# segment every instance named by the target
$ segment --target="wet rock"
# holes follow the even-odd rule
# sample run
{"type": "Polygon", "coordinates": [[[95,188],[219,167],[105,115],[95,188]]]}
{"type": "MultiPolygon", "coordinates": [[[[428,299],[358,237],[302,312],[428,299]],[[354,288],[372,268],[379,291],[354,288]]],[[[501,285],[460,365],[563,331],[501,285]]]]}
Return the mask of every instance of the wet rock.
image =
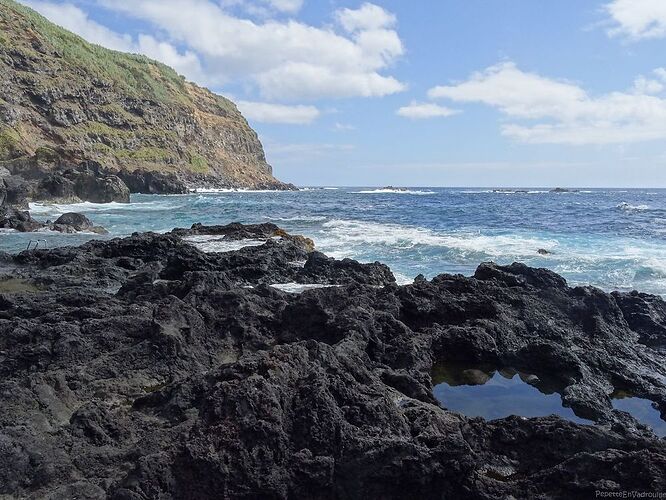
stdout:
{"type": "Polygon", "coordinates": [[[4,199],[4,205],[11,206],[20,209],[28,209],[28,201],[31,195],[32,189],[32,185],[21,177],[14,175],[3,177],[0,181],[4,186],[3,190],[5,194],[4,199]]]}
{"type": "Polygon", "coordinates": [[[123,171],[121,170],[118,175],[128,187],[131,193],[156,194],[183,194],[188,192],[187,186],[174,174],[169,174],[160,172],[156,172],[136,170],[132,172],[123,171]]]}
{"type": "Polygon", "coordinates": [[[8,206],[0,208],[0,228],[7,229],[12,229],[21,232],[28,232],[37,231],[45,226],[31,217],[28,211],[24,211],[8,206]]]}
{"type": "Polygon", "coordinates": [[[52,224],[51,228],[54,230],[67,233],[74,232],[80,232],[84,231],[97,233],[100,234],[106,234],[107,232],[103,227],[94,225],[93,222],[84,215],[79,213],[66,213],[61,216],[52,224]]]}
{"type": "Polygon", "coordinates": [[[300,235],[291,235],[273,223],[251,224],[247,224],[233,223],[225,225],[217,225],[211,226],[195,223],[188,229],[176,228],[171,233],[184,237],[188,236],[201,235],[220,236],[225,240],[233,241],[246,240],[265,240],[277,238],[289,241],[307,252],[314,252],[315,245],[313,241],[300,235]]]}
{"type": "Polygon", "coordinates": [[[303,268],[296,278],[298,282],[309,283],[325,283],[338,284],[355,282],[364,284],[381,286],[395,283],[395,278],[387,266],[378,262],[370,264],[362,264],[351,259],[336,260],[328,257],[320,252],[311,252],[303,268]]]}
{"type": "Polygon", "coordinates": [[[130,193],[129,189],[119,177],[111,175],[100,177],[97,174],[85,172],[78,176],[75,183],[74,190],[77,196],[82,200],[97,203],[105,203],[114,202],[129,203],[130,199],[130,193]]]}
{"type": "Polygon", "coordinates": [[[79,201],[80,199],[77,194],[75,187],[76,185],[74,180],[70,179],[59,173],[51,173],[39,181],[36,189],[35,198],[39,200],[43,200],[64,202],[79,201]]]}

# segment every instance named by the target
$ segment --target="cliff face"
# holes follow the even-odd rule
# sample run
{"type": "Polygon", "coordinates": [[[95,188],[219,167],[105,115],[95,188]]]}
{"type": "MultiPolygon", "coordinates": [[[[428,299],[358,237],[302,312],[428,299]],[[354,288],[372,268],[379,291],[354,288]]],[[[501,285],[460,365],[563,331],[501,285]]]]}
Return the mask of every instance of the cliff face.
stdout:
{"type": "Polygon", "coordinates": [[[0,164],[11,173],[34,178],[88,160],[99,163],[105,175],[116,174],[137,190],[160,191],[159,182],[146,182],[143,177],[169,178],[191,186],[259,187],[282,188],[286,186],[274,178],[257,135],[231,101],[187,81],[169,67],[145,57],[113,51],[88,43],[79,37],[51,23],[33,11],[10,0],[0,0],[0,164]]]}

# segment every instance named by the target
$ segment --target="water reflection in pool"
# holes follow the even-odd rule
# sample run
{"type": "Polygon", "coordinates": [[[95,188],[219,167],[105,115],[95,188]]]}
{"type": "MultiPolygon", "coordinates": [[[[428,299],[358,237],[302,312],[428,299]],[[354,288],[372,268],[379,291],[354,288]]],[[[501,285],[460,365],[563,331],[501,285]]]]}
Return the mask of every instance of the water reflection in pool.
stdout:
{"type": "Polygon", "coordinates": [[[452,363],[436,365],[433,371],[434,395],[445,408],[472,417],[482,417],[489,420],[514,415],[529,417],[547,416],[554,414],[578,423],[591,423],[590,421],[577,417],[571,409],[563,407],[560,396],[548,387],[548,385],[533,375],[518,372],[508,368],[497,370],[488,366],[477,366],[473,368],[452,363]]]}
{"type": "Polygon", "coordinates": [[[657,436],[666,437],[666,422],[661,419],[659,411],[654,407],[652,401],[646,399],[634,397],[628,392],[620,390],[616,390],[611,396],[612,402],[615,409],[624,411],[630,413],[635,419],[651,428],[657,436]]]}

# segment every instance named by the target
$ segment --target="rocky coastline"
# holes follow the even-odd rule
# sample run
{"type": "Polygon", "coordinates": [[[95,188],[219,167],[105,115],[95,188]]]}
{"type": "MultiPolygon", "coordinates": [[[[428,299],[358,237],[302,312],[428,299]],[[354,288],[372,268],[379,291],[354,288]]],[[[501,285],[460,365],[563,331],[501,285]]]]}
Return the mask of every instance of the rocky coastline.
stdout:
{"type": "Polygon", "coordinates": [[[272,224],[213,226],[196,225],[164,234],[143,233],[84,245],[1,255],[0,305],[0,495],[12,498],[86,499],[211,498],[401,498],[593,498],[596,492],[657,492],[666,490],[666,443],[631,415],[614,409],[609,396],[618,389],[649,400],[666,416],[666,303],[659,297],[638,293],[607,293],[591,287],[571,287],[556,273],[520,265],[481,264],[473,277],[445,274],[398,287],[388,266],[332,259],[317,251],[312,240],[289,234],[272,224]],[[525,371],[549,383],[562,402],[591,423],[584,426],[555,416],[532,418],[516,416],[488,421],[449,411],[433,397],[433,366],[447,362],[485,364],[525,371]],[[203,252],[195,246],[204,238],[242,243],[247,240],[264,242],[226,252],[203,252]],[[300,293],[288,293],[270,285],[290,283],[320,286],[300,293]]]}

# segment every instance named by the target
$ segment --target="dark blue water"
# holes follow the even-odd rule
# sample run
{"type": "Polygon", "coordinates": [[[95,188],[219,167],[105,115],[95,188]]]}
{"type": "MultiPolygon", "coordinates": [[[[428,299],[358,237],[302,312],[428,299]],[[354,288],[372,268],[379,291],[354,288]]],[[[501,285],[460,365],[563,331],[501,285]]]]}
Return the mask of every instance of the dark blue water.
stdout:
{"type": "MultiPolygon", "coordinates": [[[[485,189],[413,188],[406,192],[385,192],[368,188],[341,188],[337,189],[313,189],[296,192],[237,192],[195,193],[179,196],[133,195],[131,204],[32,205],[33,214],[44,221],[67,211],[85,212],[96,224],[104,225],[115,236],[128,235],[135,231],[165,231],[177,226],[188,226],[195,222],[213,223],[274,221],[288,230],[312,237],[322,251],[337,257],[351,257],[364,261],[380,260],[390,265],[400,281],[407,282],[420,273],[430,277],[442,272],[471,274],[480,262],[490,260],[502,263],[521,261],[530,265],[550,268],[566,277],[572,284],[592,284],[607,289],[634,289],[666,295],[666,190],[591,190],[558,194],[535,188],[528,193],[494,192],[485,189]],[[546,256],[536,253],[539,248],[552,252],[546,256]]],[[[37,236],[3,232],[0,236],[0,250],[16,252],[37,236]]],[[[94,235],[39,234],[51,245],[79,244],[94,235]]]]}
{"type": "Polygon", "coordinates": [[[651,428],[658,437],[666,437],[666,422],[661,419],[660,413],[653,405],[652,401],[646,399],[633,397],[629,395],[617,395],[612,398],[613,408],[630,413],[635,419],[651,428]]]}
{"type": "Polygon", "coordinates": [[[511,369],[497,370],[478,368],[468,368],[452,365],[436,367],[433,379],[435,385],[433,392],[438,401],[447,409],[472,417],[482,417],[489,420],[515,415],[527,417],[538,417],[554,415],[579,423],[593,423],[577,417],[571,408],[562,406],[561,397],[557,393],[537,388],[539,380],[532,376],[521,374],[511,369]]]}

